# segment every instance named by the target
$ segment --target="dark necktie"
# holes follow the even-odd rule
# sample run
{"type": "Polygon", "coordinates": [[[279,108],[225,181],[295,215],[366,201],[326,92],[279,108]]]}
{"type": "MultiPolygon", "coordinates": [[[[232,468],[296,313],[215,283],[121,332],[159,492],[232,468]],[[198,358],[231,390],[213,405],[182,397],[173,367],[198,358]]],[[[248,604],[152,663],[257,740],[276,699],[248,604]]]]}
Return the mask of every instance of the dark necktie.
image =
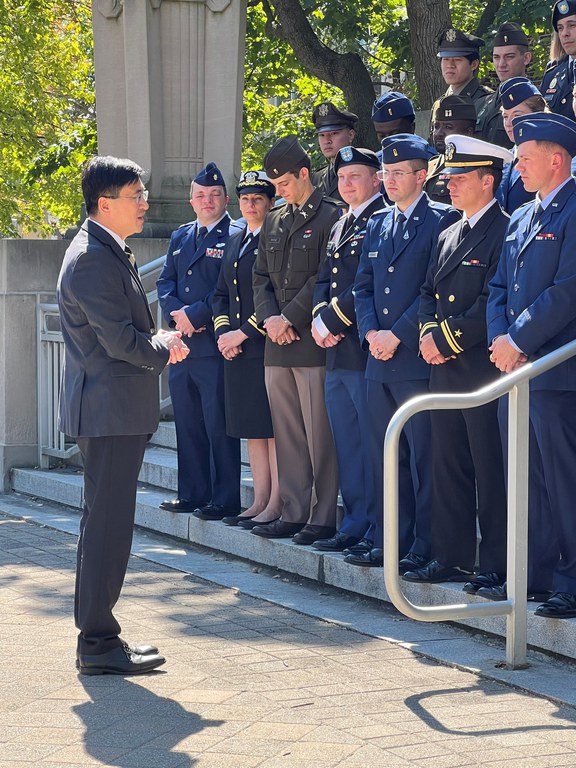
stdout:
{"type": "Polygon", "coordinates": [[[404,223],[406,222],[406,218],[403,213],[399,213],[396,218],[396,228],[393,237],[393,249],[394,253],[398,252],[401,246],[403,240],[404,232],[404,223]]]}
{"type": "Polygon", "coordinates": [[[531,221],[530,229],[534,229],[538,224],[540,219],[543,212],[543,209],[539,201],[535,203],[534,209],[531,221]]]}
{"type": "Polygon", "coordinates": [[[471,227],[468,221],[464,221],[462,225],[461,230],[459,242],[461,242],[471,230],[471,227]]]}
{"type": "Polygon", "coordinates": [[[198,231],[197,235],[199,240],[201,240],[207,233],[207,227],[203,226],[198,227],[198,231]]]}
{"type": "Polygon", "coordinates": [[[137,270],[137,266],[135,258],[132,251],[131,250],[128,246],[125,246],[124,251],[129,260],[131,265],[137,270]]]}
{"type": "Polygon", "coordinates": [[[251,245],[256,236],[253,233],[249,232],[244,239],[241,246],[240,253],[241,257],[248,249],[251,245]]]}
{"type": "Polygon", "coordinates": [[[341,231],[343,235],[348,233],[349,229],[354,225],[356,218],[352,212],[349,212],[345,217],[343,226],[341,231]]]}

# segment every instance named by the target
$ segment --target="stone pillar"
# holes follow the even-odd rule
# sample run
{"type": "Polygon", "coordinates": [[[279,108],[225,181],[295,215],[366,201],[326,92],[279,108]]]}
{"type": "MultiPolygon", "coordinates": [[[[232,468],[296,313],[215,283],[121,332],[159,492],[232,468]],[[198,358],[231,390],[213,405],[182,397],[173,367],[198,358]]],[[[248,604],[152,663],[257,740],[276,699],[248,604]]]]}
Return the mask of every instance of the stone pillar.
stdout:
{"type": "Polygon", "coordinates": [[[99,153],[132,158],[149,172],[146,183],[150,191],[150,210],[144,236],[167,236],[175,226],[193,217],[188,201],[190,181],[208,161],[217,162],[231,190],[240,173],[244,48],[246,0],[93,0],[93,18],[96,82],[96,104],[99,153]]]}

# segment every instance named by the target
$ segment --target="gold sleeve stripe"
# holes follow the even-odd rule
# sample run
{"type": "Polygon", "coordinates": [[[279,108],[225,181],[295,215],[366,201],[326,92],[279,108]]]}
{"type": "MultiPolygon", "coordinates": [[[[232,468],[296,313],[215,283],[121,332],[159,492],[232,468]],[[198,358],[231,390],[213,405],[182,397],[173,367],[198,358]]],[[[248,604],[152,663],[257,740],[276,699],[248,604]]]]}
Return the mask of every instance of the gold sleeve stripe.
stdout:
{"type": "Polygon", "coordinates": [[[264,336],[266,336],[267,335],[265,331],[265,330],[258,326],[255,314],[254,314],[248,319],[248,323],[254,327],[257,330],[264,336]]]}
{"type": "Polygon", "coordinates": [[[331,301],[331,305],[336,314],[345,325],[350,326],[353,324],[353,321],[348,319],[339,307],[338,304],[338,300],[335,296],[331,301]]]}
{"type": "Polygon", "coordinates": [[[458,354],[458,353],[463,352],[463,348],[457,343],[448,324],[446,320],[441,322],[441,327],[445,336],[446,340],[453,351],[458,354]]]}
{"type": "Polygon", "coordinates": [[[434,328],[438,327],[438,323],[434,322],[428,322],[420,326],[420,338],[426,333],[434,328]]]}
{"type": "Polygon", "coordinates": [[[324,307],[328,306],[328,302],[324,301],[324,302],[319,303],[313,308],[312,312],[313,316],[317,311],[318,310],[324,307]]]}
{"type": "Polygon", "coordinates": [[[223,326],[228,326],[230,325],[230,321],[229,317],[225,315],[221,315],[214,318],[214,328],[217,329],[223,326]]]}

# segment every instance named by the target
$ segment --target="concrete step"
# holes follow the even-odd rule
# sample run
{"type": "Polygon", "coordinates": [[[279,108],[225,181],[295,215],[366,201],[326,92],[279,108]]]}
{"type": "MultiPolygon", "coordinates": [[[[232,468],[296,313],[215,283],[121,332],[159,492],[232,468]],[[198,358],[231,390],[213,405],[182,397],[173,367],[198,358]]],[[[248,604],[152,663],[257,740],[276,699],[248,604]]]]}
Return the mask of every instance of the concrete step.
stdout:
{"type": "MultiPolygon", "coordinates": [[[[159,425],[158,429],[151,439],[151,445],[158,447],[166,448],[176,451],[176,435],[175,426],[173,421],[161,421],[159,425]]],[[[241,439],[241,459],[242,463],[248,466],[249,462],[248,458],[247,441],[241,439]]]]}
{"type": "MultiPolygon", "coordinates": [[[[143,528],[251,561],[257,564],[263,564],[353,593],[390,603],[385,587],[382,569],[361,568],[347,565],[340,554],[328,554],[295,545],[289,540],[268,540],[254,535],[248,531],[216,522],[200,521],[191,515],[169,513],[159,509],[159,504],[166,495],[166,486],[160,488],[143,483],[138,490],[136,524],[143,528]]],[[[16,469],[12,473],[12,487],[15,492],[60,503],[78,511],[82,505],[82,474],[73,470],[38,470],[16,469]]],[[[528,607],[528,643],[535,648],[572,658],[576,657],[576,619],[558,621],[542,619],[534,616],[535,604],[528,607]]],[[[403,583],[402,587],[406,596],[412,603],[420,605],[443,605],[480,601],[461,592],[461,585],[420,585],[403,583]]],[[[506,619],[502,617],[488,617],[483,619],[461,620],[459,624],[500,636],[506,636],[506,619]]],[[[152,452],[165,450],[152,448],[147,459],[151,459],[152,452]]],[[[161,472],[175,471],[163,465],[161,472]]]]}

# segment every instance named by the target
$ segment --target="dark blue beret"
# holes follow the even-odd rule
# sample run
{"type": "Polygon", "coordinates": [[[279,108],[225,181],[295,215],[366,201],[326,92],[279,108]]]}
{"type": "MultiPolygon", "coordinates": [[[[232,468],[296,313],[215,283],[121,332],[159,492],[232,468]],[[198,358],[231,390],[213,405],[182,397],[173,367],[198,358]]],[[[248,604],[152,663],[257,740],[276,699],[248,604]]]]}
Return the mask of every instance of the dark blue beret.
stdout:
{"type": "Polygon", "coordinates": [[[532,140],[539,141],[548,141],[561,146],[572,156],[576,156],[576,122],[560,114],[540,112],[515,117],[512,122],[514,137],[516,145],[532,140]]]}
{"type": "Polygon", "coordinates": [[[392,164],[408,160],[420,159],[428,161],[439,154],[437,150],[429,144],[426,140],[419,136],[414,134],[398,134],[393,136],[387,137],[382,140],[382,160],[383,164],[392,164]]]}
{"type": "Polygon", "coordinates": [[[364,165],[378,170],[380,167],[380,162],[376,153],[368,149],[349,146],[340,149],[334,161],[334,168],[337,173],[339,167],[351,165],[364,165]]]}
{"type": "Polygon", "coordinates": [[[382,123],[394,121],[400,119],[405,119],[411,122],[415,121],[415,114],[413,105],[410,99],[401,93],[393,91],[389,91],[381,95],[374,103],[372,110],[372,121],[382,123]]]}
{"type": "Polygon", "coordinates": [[[560,0],[554,5],[552,19],[553,27],[557,32],[557,27],[558,21],[562,18],[574,15],[576,15],[576,0],[560,0]]]}
{"type": "Polygon", "coordinates": [[[538,89],[527,77],[512,77],[502,83],[499,88],[503,110],[511,109],[534,95],[541,95],[538,89]]]}
{"type": "Polygon", "coordinates": [[[226,188],[224,178],[215,163],[209,162],[197,175],[194,179],[194,183],[207,187],[214,186],[221,186],[226,188]]]}

